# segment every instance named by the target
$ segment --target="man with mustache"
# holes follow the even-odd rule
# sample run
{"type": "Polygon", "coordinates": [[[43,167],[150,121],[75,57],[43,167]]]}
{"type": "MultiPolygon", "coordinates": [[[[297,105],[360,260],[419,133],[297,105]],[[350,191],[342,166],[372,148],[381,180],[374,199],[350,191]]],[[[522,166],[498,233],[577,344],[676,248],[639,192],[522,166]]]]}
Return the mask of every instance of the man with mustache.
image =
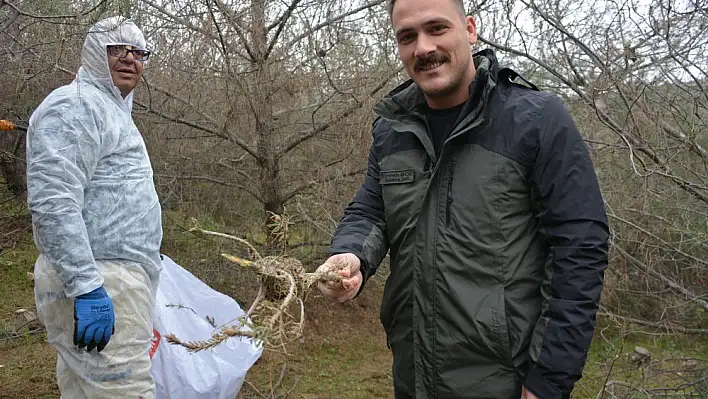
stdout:
{"type": "Polygon", "coordinates": [[[132,119],[133,92],[139,81],[149,54],[142,32],[131,21],[115,17],[98,21],[88,32],[81,55],[81,64],[74,81],[51,92],[31,115],[27,136],[28,205],[32,216],[34,239],[40,254],[35,265],[35,299],[40,320],[45,325],[49,342],[58,353],[56,373],[58,387],[63,398],[154,398],[154,382],[150,373],[153,304],[161,268],[160,249],[162,237],[161,209],[153,181],[153,172],[143,139],[132,119]]]}
{"type": "Polygon", "coordinates": [[[589,153],[568,110],[557,96],[540,91],[512,70],[498,65],[494,52],[488,49],[472,54],[470,46],[478,41],[474,17],[466,16],[462,0],[391,0],[388,8],[401,59],[410,78],[374,106],[373,138],[364,182],[345,211],[332,240],[329,259],[319,268],[345,263],[341,283],[319,282],[321,293],[340,303],[355,298],[390,250],[390,273],[384,289],[380,318],[392,353],[395,398],[425,399],[477,398],[494,399],[567,399],[583,370],[593,333],[608,259],[608,222],[598,182],[589,153]]]}

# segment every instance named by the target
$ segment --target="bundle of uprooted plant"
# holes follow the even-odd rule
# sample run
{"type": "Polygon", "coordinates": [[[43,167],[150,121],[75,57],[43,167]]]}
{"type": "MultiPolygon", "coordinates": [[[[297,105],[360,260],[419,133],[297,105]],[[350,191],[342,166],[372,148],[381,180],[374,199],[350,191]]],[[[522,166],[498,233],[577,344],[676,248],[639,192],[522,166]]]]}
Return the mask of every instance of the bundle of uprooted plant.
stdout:
{"type": "Polygon", "coordinates": [[[211,338],[203,341],[194,341],[184,342],[173,334],[166,334],[165,338],[169,343],[184,346],[190,351],[195,352],[214,347],[232,337],[245,337],[256,340],[267,349],[285,348],[286,344],[302,337],[304,326],[306,297],[312,285],[318,281],[326,281],[341,282],[341,277],[336,273],[342,265],[334,265],[331,270],[319,271],[308,273],[300,261],[290,256],[261,256],[255,248],[246,240],[226,234],[205,230],[196,226],[188,231],[234,240],[246,246],[254,260],[248,260],[224,253],[220,255],[239,266],[251,268],[259,278],[259,291],[246,314],[235,320],[236,324],[222,326],[212,334],[211,338]],[[289,311],[293,304],[299,307],[297,317],[289,311]]]}

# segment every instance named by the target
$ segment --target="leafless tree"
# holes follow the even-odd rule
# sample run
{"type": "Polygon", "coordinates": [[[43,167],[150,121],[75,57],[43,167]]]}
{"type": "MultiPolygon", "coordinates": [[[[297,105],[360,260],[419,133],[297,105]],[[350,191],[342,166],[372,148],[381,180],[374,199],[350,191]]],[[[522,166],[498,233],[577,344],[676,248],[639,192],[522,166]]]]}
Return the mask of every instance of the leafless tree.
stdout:
{"type": "Polygon", "coordinates": [[[608,280],[610,289],[606,301],[610,309],[657,320],[664,327],[698,323],[706,320],[705,314],[696,318],[694,308],[708,310],[705,291],[708,284],[708,165],[706,112],[708,108],[708,15],[704,3],[674,0],[581,2],[562,0],[511,0],[486,3],[479,15],[482,42],[501,51],[504,60],[520,69],[526,77],[546,90],[554,91],[566,99],[593,150],[613,229],[613,263],[608,280]]]}
{"type": "Polygon", "coordinates": [[[376,33],[367,19],[384,0],[343,2],[331,0],[294,0],[287,2],[266,0],[238,1],[206,0],[195,2],[142,0],[135,10],[145,16],[141,24],[153,30],[157,53],[148,83],[149,95],[141,104],[149,114],[182,127],[170,130],[169,140],[183,142],[192,138],[199,141],[199,152],[209,145],[213,158],[195,161],[190,151],[170,153],[189,163],[189,170],[161,173],[161,177],[194,180],[227,186],[250,194],[262,205],[267,216],[282,214],[286,203],[299,194],[323,182],[363,174],[361,165],[345,165],[349,156],[365,147],[368,108],[361,112],[398,72],[386,64],[380,64],[377,46],[368,45],[376,33]]]}
{"type": "MultiPolygon", "coordinates": [[[[166,206],[173,201],[205,214],[234,213],[235,203],[255,203],[269,227],[273,217],[294,208],[325,237],[361,178],[370,138],[371,104],[405,78],[398,61],[383,0],[196,0],[44,1],[0,0],[0,49],[4,67],[0,73],[1,117],[23,122],[49,89],[71,79],[79,60],[80,40],[89,24],[103,16],[119,12],[132,18],[143,28],[154,51],[138,94],[134,113],[149,146],[166,206]]],[[[481,44],[498,49],[501,62],[516,67],[529,80],[564,97],[592,149],[612,223],[612,259],[605,302],[607,311],[666,327],[697,328],[706,316],[696,317],[695,309],[708,310],[705,288],[708,284],[708,159],[706,129],[708,53],[708,13],[703,2],[670,0],[581,2],[566,0],[480,0],[466,4],[478,22],[481,44]]],[[[12,156],[13,167],[3,166],[5,171],[21,170],[23,135],[19,132],[2,135],[0,151],[12,156]]]]}

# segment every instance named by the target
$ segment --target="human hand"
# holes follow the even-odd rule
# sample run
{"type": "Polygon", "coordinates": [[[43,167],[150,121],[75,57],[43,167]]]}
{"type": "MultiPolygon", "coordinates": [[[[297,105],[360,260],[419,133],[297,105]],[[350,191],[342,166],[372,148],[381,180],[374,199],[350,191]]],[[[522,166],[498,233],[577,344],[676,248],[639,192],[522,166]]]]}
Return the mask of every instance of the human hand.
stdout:
{"type": "Polygon", "coordinates": [[[522,387],[522,391],[520,399],[538,399],[538,397],[529,391],[524,387],[522,387]]]}
{"type": "Polygon", "coordinates": [[[88,353],[97,348],[97,352],[101,352],[108,343],[115,330],[115,317],[114,308],[111,300],[103,286],[91,292],[76,297],[74,304],[74,344],[81,348],[87,347],[88,353]]]}
{"type": "Polygon", "coordinates": [[[360,261],[358,257],[351,253],[335,254],[328,258],[317,270],[317,272],[331,270],[336,270],[338,274],[342,279],[342,282],[322,281],[318,281],[317,286],[323,295],[339,303],[345,302],[354,298],[362,284],[363,278],[360,267],[360,261]],[[345,265],[339,270],[336,269],[338,264],[345,265]]]}

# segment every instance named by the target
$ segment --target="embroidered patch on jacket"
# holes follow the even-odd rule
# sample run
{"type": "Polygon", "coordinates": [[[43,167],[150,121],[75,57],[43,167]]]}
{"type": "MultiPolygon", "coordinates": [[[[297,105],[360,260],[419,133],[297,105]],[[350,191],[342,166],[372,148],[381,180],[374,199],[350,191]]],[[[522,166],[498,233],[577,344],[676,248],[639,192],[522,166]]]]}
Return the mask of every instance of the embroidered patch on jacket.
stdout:
{"type": "Polygon", "coordinates": [[[398,184],[413,183],[415,175],[413,168],[408,170],[386,171],[380,171],[380,177],[379,181],[381,185],[392,184],[398,184]]]}

